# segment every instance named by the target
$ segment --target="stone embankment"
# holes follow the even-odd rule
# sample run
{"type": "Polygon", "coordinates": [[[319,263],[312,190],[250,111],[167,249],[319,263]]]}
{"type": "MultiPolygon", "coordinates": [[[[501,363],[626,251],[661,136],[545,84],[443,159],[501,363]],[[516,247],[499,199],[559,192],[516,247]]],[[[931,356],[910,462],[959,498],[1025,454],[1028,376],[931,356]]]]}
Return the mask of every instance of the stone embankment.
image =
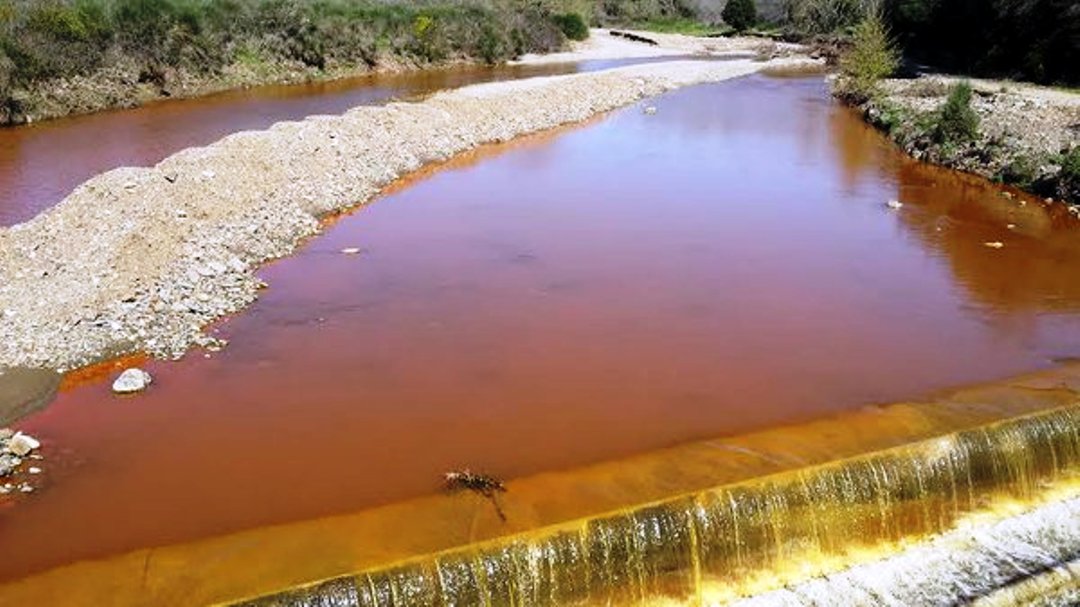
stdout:
{"type": "Polygon", "coordinates": [[[193,345],[216,345],[202,330],[209,322],[249,305],[265,285],[254,273],[259,264],[290,253],[301,241],[319,231],[321,217],[367,202],[392,181],[428,163],[440,161],[471,148],[578,121],[678,87],[733,78],[765,69],[805,65],[807,60],[795,57],[770,61],[677,61],[627,67],[603,72],[486,84],[440,93],[420,102],[356,108],[340,116],[315,116],[299,122],[280,123],[265,131],[237,133],[207,147],[182,151],[151,168],[119,168],[91,179],[51,210],[30,221],[0,231],[0,366],[44,367],[63,371],[127,352],[144,351],[158,357],[176,358],[193,345]]]}

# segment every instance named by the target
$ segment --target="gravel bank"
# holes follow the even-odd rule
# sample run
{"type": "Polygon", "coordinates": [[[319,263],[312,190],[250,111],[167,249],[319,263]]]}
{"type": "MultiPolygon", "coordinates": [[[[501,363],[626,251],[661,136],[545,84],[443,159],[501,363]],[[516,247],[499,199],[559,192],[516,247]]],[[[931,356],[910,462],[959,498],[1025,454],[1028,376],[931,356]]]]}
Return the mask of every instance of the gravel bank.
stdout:
{"type": "Polygon", "coordinates": [[[1080,186],[1077,175],[1062,170],[1064,154],[1080,148],[1080,93],[1013,82],[985,80],[968,80],[974,92],[971,107],[979,115],[979,133],[974,141],[941,143],[933,137],[934,117],[943,105],[952,87],[962,79],[930,74],[916,79],[887,80],[883,84],[883,95],[868,102],[862,107],[868,120],[888,132],[897,143],[915,158],[987,177],[1048,197],[1080,205],[1080,186]]]}
{"type": "Polygon", "coordinates": [[[480,85],[437,94],[421,102],[357,108],[339,116],[315,116],[299,122],[280,123],[265,131],[237,133],[207,147],[184,150],[151,168],[122,168],[97,176],[80,186],[56,207],[32,220],[0,232],[0,366],[44,367],[63,371],[123,353],[144,351],[161,358],[177,358],[193,345],[213,345],[201,329],[211,321],[249,305],[264,285],[253,273],[259,264],[290,253],[302,240],[318,232],[321,216],[367,202],[391,181],[430,162],[442,160],[473,147],[577,121],[682,86],[733,78],[761,70],[805,63],[801,58],[768,61],[670,62],[633,66],[603,72],[480,85]]]}

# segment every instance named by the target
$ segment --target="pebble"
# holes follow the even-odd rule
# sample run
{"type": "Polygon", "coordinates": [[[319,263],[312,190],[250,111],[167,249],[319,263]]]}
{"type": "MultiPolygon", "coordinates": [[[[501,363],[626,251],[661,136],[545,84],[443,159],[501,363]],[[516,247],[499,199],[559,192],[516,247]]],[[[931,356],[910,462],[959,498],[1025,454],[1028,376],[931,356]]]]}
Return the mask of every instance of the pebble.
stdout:
{"type": "Polygon", "coordinates": [[[360,253],[361,249],[353,247],[343,248],[340,252],[347,255],[355,255],[360,253]]]}
{"type": "Polygon", "coordinates": [[[38,467],[31,467],[27,470],[29,474],[34,474],[34,475],[42,473],[42,469],[38,467]]]}
{"type": "Polygon", "coordinates": [[[23,457],[30,454],[34,450],[40,447],[40,442],[31,436],[18,432],[8,441],[7,449],[16,456],[23,457]]]}
{"type": "Polygon", "coordinates": [[[9,476],[21,463],[21,459],[11,454],[0,455],[0,477],[9,476]]]}
{"type": "Polygon", "coordinates": [[[657,108],[654,106],[648,106],[644,109],[644,113],[647,115],[655,115],[657,112],[657,108]]]}
{"type": "Polygon", "coordinates": [[[890,200],[886,203],[886,207],[893,210],[898,210],[903,207],[903,203],[897,200],[890,200]]]}
{"type": "Polygon", "coordinates": [[[128,368],[114,382],[112,386],[113,392],[119,394],[129,394],[139,392],[145,390],[152,382],[152,378],[150,374],[143,370],[138,368],[128,368]]]}
{"type": "Polygon", "coordinates": [[[989,248],[1000,249],[1005,246],[1003,242],[997,241],[993,241],[989,242],[983,242],[984,246],[989,248]]]}

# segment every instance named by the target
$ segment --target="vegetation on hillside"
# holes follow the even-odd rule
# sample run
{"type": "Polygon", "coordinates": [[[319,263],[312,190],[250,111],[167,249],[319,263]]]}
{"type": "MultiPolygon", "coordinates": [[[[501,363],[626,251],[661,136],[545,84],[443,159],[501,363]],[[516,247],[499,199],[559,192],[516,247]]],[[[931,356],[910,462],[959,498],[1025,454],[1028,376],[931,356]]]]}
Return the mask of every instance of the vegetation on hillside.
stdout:
{"type": "Polygon", "coordinates": [[[211,77],[231,65],[291,65],[310,71],[374,65],[386,57],[421,65],[463,59],[497,62],[528,52],[541,52],[559,49],[565,41],[564,29],[568,24],[577,38],[585,21],[559,21],[545,5],[519,0],[431,0],[402,3],[373,0],[0,0],[0,119],[19,112],[25,100],[16,93],[53,79],[90,75],[102,70],[121,67],[134,73],[138,82],[163,85],[178,72],[197,77],[211,77]]]}

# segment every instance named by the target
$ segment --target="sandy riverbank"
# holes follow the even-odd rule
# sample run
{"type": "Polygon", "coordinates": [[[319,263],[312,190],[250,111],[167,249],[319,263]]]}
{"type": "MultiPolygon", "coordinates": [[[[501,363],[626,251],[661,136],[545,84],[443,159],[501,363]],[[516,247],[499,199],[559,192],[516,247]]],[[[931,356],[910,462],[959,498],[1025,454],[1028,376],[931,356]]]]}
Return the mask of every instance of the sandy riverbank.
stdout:
{"type": "Polygon", "coordinates": [[[805,59],[791,58],[771,61],[665,62],[594,73],[480,85],[441,93],[421,102],[357,108],[339,116],[323,116],[277,125],[266,131],[237,133],[207,147],[182,151],[151,168],[120,168],[89,180],[54,208],[32,220],[0,232],[0,365],[69,369],[128,352],[145,351],[160,357],[178,357],[194,344],[210,345],[202,327],[253,302],[263,284],[253,273],[260,263],[290,253],[302,239],[318,232],[320,217],[369,201],[384,186],[415,169],[479,145],[575,122],[677,87],[732,78],[762,70],[806,63],[805,59]]]}
{"type": "Polygon", "coordinates": [[[612,35],[611,30],[595,28],[590,31],[590,37],[583,41],[570,43],[571,48],[567,51],[547,54],[528,54],[511,64],[534,65],[596,60],[680,56],[693,55],[722,57],[759,54],[768,56],[796,52],[802,49],[799,45],[775,42],[764,38],[742,37],[719,37],[713,38],[630,30],[620,30],[656,41],[655,46],[612,35]]]}

